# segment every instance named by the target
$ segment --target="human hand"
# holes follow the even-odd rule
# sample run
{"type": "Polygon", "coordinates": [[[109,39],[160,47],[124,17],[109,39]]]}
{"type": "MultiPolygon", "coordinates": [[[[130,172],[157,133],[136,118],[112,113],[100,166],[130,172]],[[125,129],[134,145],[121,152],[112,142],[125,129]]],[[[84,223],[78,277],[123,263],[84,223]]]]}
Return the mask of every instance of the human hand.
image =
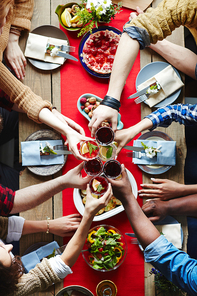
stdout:
{"type": "Polygon", "coordinates": [[[18,42],[19,36],[11,33],[9,35],[9,38],[7,46],[4,52],[4,57],[7,64],[11,69],[13,69],[16,74],[17,78],[22,79],[24,79],[25,75],[25,68],[27,64],[26,60],[19,46],[18,42]]]}
{"type": "Polygon", "coordinates": [[[103,121],[107,120],[112,124],[112,128],[114,131],[114,133],[117,129],[117,123],[118,111],[110,107],[103,105],[99,105],[93,112],[93,114],[88,126],[91,132],[91,136],[94,137],[96,131],[103,121]]]}
{"type": "Polygon", "coordinates": [[[114,194],[115,197],[123,202],[132,197],[134,197],[133,192],[132,194],[132,189],[131,184],[128,177],[126,170],[123,164],[122,165],[121,164],[122,168],[121,176],[122,174],[122,179],[112,180],[114,179],[108,179],[112,186],[114,194]]]}
{"type": "Polygon", "coordinates": [[[79,150],[78,152],[77,144],[82,141],[91,141],[94,139],[87,137],[86,137],[77,132],[73,129],[69,127],[68,128],[65,134],[67,138],[67,142],[69,146],[69,149],[73,154],[76,158],[81,160],[86,161],[87,159],[80,155],[79,150]]]}
{"type": "Polygon", "coordinates": [[[95,215],[98,211],[106,206],[108,206],[107,205],[113,194],[110,182],[108,188],[108,189],[104,195],[97,199],[92,196],[91,193],[90,188],[88,183],[87,188],[87,192],[85,208],[85,213],[86,211],[90,213],[90,215],[95,215]]]}
{"type": "Polygon", "coordinates": [[[78,228],[81,221],[81,217],[80,214],[72,214],[70,215],[61,217],[53,220],[49,220],[49,229],[50,233],[63,237],[68,236],[72,236],[78,228]]]}
{"type": "Polygon", "coordinates": [[[154,222],[162,220],[168,215],[168,201],[163,201],[159,199],[155,199],[151,200],[147,200],[145,204],[142,207],[142,209],[143,211],[150,220],[150,221],[154,222]]]}
{"type": "Polygon", "coordinates": [[[116,154],[120,154],[119,153],[124,146],[132,140],[135,135],[132,131],[131,128],[127,128],[129,129],[124,129],[117,131],[115,135],[115,139],[114,140],[118,143],[118,147],[117,149],[116,154]]]}
{"type": "Polygon", "coordinates": [[[162,200],[168,200],[182,196],[182,186],[184,185],[177,183],[177,182],[166,179],[159,179],[151,178],[151,180],[155,183],[151,184],[141,184],[142,189],[138,191],[140,197],[156,198],[160,198],[162,200]]]}
{"type": "Polygon", "coordinates": [[[92,177],[88,175],[87,176],[83,178],[81,174],[81,170],[83,169],[84,163],[85,162],[83,162],[79,164],[79,165],[72,169],[67,172],[64,176],[64,177],[66,180],[67,185],[68,183],[68,187],[73,188],[86,189],[87,185],[90,181],[92,177]]]}
{"type": "Polygon", "coordinates": [[[135,18],[140,14],[143,14],[143,12],[137,5],[136,10],[136,12],[134,12],[130,13],[130,17],[129,18],[130,21],[135,18]]]}
{"type": "Polygon", "coordinates": [[[81,126],[71,119],[65,116],[58,111],[59,110],[53,109],[52,112],[58,119],[59,117],[59,120],[66,124],[74,130],[80,134],[84,136],[85,136],[85,134],[84,130],[81,126]]]}

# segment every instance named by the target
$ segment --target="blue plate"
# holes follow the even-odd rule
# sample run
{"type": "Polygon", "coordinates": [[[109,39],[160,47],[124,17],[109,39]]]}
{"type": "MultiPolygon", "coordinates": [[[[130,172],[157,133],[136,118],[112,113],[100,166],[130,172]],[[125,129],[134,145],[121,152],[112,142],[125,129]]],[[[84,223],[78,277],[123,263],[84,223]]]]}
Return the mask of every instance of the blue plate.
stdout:
{"type": "MultiPolygon", "coordinates": [[[[79,47],[78,52],[80,61],[84,69],[90,74],[98,78],[109,78],[111,74],[112,73],[104,74],[100,74],[95,72],[87,67],[87,66],[83,61],[82,54],[84,45],[86,41],[89,37],[91,35],[90,32],[87,32],[83,37],[79,45],[79,47]]],[[[92,34],[93,33],[100,31],[103,31],[107,29],[108,30],[112,31],[117,34],[120,34],[121,36],[122,32],[118,29],[110,26],[100,26],[99,28],[95,28],[92,30],[92,34]]]]}
{"type": "MultiPolygon", "coordinates": [[[[81,109],[82,104],[80,103],[80,99],[83,97],[89,98],[91,97],[95,97],[97,101],[101,102],[102,100],[101,98],[93,94],[87,93],[82,95],[81,95],[78,100],[77,102],[77,106],[79,111],[83,116],[87,118],[88,121],[90,121],[90,117],[88,115],[85,111],[81,109]]],[[[121,116],[119,112],[118,114],[118,118],[117,129],[120,130],[123,128],[123,123],[121,121],[121,116]]]]}
{"type": "MultiPolygon", "coordinates": [[[[141,69],[137,76],[136,81],[136,90],[138,86],[139,85],[147,80],[164,69],[171,64],[169,64],[169,63],[157,61],[158,62],[153,62],[147,65],[141,69]]],[[[181,89],[179,89],[162,101],[153,107],[155,108],[159,108],[164,107],[173,103],[179,96],[181,92],[181,89]]],[[[181,77],[177,69],[173,67],[173,68],[180,79],[181,79],[181,77]]],[[[145,100],[144,103],[146,103],[147,104],[145,100]]]]}

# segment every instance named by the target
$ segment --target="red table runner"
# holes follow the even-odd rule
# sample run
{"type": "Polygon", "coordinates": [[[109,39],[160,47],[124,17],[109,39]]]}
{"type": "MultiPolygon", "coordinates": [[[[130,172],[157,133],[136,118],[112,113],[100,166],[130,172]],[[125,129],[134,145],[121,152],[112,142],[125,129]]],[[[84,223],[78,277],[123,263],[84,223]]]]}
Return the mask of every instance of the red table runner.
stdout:
{"type": "MultiPolygon", "coordinates": [[[[81,255],[79,257],[73,268],[73,274],[66,277],[64,283],[65,286],[74,285],[79,285],[84,286],[89,289],[96,295],[96,286],[101,280],[108,279],[113,281],[117,286],[119,296],[127,295],[138,296],[144,295],[144,262],[143,255],[138,246],[139,245],[131,244],[131,239],[126,237],[128,245],[128,254],[123,264],[115,271],[103,273],[98,271],[94,271],[86,264],[81,255]]],[[[88,74],[79,63],[67,60],[64,66],[61,67],[61,107],[62,113],[75,121],[83,127],[87,136],[90,136],[87,119],[81,115],[77,109],[77,101],[80,96],[85,93],[91,93],[103,98],[107,91],[109,79],[98,79],[88,74]]],[[[120,112],[122,116],[122,120],[125,128],[130,127],[141,120],[141,111],[140,104],[136,105],[132,100],[126,100],[128,96],[136,91],[135,86],[136,77],[140,69],[140,56],[139,54],[127,80],[127,83],[123,91],[122,95],[120,112]]],[[[118,215],[100,222],[93,222],[92,227],[101,224],[106,224],[115,226],[123,233],[132,231],[131,227],[124,211],[118,215]]],[[[131,162],[131,158],[126,157],[126,151],[121,151],[118,160],[126,166],[134,176],[138,186],[142,183],[142,174],[138,167],[131,162]]],[[[67,189],[63,191],[63,216],[77,212],[73,201],[73,189],[67,189]]],[[[124,8],[122,12],[116,16],[114,20],[109,25],[117,28],[122,31],[123,25],[128,21],[131,10],[124,8]]],[[[81,38],[77,38],[77,33],[70,32],[65,30],[61,27],[68,37],[71,45],[78,49],[81,38]]],[[[73,156],[69,155],[65,167],[64,165],[63,174],[75,166],[80,162],[73,156]]],[[[78,50],[75,51],[74,56],[78,57],[78,50]]],[[[141,205],[142,202],[139,198],[138,201],[141,205]]],[[[65,243],[69,240],[65,239],[65,243]]]]}

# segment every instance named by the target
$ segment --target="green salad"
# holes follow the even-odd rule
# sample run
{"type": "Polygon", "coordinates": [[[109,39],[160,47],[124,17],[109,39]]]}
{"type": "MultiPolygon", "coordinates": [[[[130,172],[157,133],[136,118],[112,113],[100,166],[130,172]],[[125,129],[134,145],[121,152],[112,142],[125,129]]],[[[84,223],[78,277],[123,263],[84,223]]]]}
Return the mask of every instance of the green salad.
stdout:
{"type": "Polygon", "coordinates": [[[109,227],[107,230],[106,227],[101,226],[96,229],[97,230],[92,230],[88,235],[86,244],[88,248],[89,252],[88,261],[91,266],[95,269],[99,270],[103,269],[108,270],[113,269],[119,262],[123,256],[124,254],[124,245],[122,235],[118,233],[113,229],[109,227]]]}

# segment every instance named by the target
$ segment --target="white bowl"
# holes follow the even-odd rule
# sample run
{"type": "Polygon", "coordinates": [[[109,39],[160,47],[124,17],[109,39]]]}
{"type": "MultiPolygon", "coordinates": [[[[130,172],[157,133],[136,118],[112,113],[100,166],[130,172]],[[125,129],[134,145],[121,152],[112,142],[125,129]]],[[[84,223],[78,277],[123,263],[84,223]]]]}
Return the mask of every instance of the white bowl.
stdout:
{"type": "MultiPolygon", "coordinates": [[[[109,211],[94,217],[93,221],[101,221],[105,219],[109,218],[123,211],[124,211],[124,207],[121,205],[109,211]]],[[[80,190],[75,188],[73,192],[73,197],[75,206],[79,213],[83,216],[84,212],[84,205],[80,194],[80,190]]],[[[126,169],[130,183],[131,183],[133,193],[135,197],[136,199],[137,197],[138,190],[137,188],[137,184],[134,177],[128,169],[126,169]]]]}

